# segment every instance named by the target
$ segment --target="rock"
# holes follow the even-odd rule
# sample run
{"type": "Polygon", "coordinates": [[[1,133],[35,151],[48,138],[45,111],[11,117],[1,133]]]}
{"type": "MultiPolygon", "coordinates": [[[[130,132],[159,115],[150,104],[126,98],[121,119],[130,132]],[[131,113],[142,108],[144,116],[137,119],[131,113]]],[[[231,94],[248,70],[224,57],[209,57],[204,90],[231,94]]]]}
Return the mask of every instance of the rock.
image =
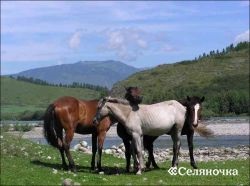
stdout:
{"type": "Polygon", "coordinates": [[[125,150],[125,146],[124,146],[120,148],[124,153],[126,149],[125,150]]]}
{"type": "Polygon", "coordinates": [[[57,174],[59,172],[55,169],[53,169],[53,174],[57,174]]]}
{"type": "Polygon", "coordinates": [[[82,141],[81,140],[80,145],[86,148],[88,147],[88,145],[86,141],[82,141]]]}
{"type": "Polygon", "coordinates": [[[117,148],[114,144],[111,148],[111,149],[115,149],[116,151],[117,148]]]}
{"type": "Polygon", "coordinates": [[[117,147],[121,149],[123,146],[125,149],[124,143],[122,143],[117,147]]]}
{"type": "Polygon", "coordinates": [[[76,144],[73,148],[73,150],[79,150],[79,147],[81,147],[81,144],[76,144]]]}
{"type": "Polygon", "coordinates": [[[110,149],[105,149],[104,152],[106,154],[112,154],[112,150],[110,149]]]}
{"type": "Polygon", "coordinates": [[[78,150],[79,150],[85,153],[90,154],[92,153],[91,150],[85,147],[80,146],[78,150]]]}
{"type": "Polygon", "coordinates": [[[72,180],[69,178],[66,179],[62,182],[62,186],[72,186],[73,184],[72,180]]]}
{"type": "Polygon", "coordinates": [[[122,150],[118,148],[116,151],[120,154],[124,153],[123,152],[122,150]]]}

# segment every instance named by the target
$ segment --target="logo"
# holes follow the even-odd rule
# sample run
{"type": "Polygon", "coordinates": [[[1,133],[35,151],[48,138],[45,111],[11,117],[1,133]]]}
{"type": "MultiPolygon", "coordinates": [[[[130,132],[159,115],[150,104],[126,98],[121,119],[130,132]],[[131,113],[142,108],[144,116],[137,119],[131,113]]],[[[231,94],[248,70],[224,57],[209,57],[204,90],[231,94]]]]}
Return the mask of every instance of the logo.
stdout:
{"type": "Polygon", "coordinates": [[[180,168],[175,167],[171,167],[168,171],[168,173],[172,176],[180,175],[181,176],[216,176],[220,175],[225,176],[237,176],[238,174],[238,170],[236,169],[188,169],[184,167],[178,167],[180,168]]]}
{"type": "Polygon", "coordinates": [[[177,175],[178,174],[178,170],[177,167],[171,167],[168,171],[169,174],[172,175],[177,175]]]}

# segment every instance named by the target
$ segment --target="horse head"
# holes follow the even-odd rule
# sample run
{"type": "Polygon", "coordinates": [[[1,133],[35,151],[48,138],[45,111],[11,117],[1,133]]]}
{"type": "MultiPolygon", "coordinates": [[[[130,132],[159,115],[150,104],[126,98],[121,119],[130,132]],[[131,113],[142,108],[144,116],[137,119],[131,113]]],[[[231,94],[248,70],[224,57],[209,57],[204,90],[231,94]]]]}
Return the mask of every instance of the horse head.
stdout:
{"type": "Polygon", "coordinates": [[[93,124],[97,125],[101,120],[103,117],[103,115],[108,115],[104,113],[101,112],[105,109],[102,108],[105,106],[106,102],[108,102],[110,98],[111,97],[103,97],[105,98],[101,98],[98,103],[97,107],[97,111],[95,117],[93,119],[93,124]]]}
{"type": "Polygon", "coordinates": [[[132,105],[137,105],[141,103],[143,98],[140,94],[141,94],[141,92],[138,87],[129,87],[125,88],[126,90],[125,99],[129,101],[132,105]]]}
{"type": "Polygon", "coordinates": [[[205,99],[205,97],[200,98],[196,96],[191,97],[187,96],[187,98],[184,102],[183,105],[187,107],[187,117],[188,121],[192,124],[193,127],[197,127],[199,122],[200,121],[202,117],[201,115],[202,107],[202,103],[205,99]]]}

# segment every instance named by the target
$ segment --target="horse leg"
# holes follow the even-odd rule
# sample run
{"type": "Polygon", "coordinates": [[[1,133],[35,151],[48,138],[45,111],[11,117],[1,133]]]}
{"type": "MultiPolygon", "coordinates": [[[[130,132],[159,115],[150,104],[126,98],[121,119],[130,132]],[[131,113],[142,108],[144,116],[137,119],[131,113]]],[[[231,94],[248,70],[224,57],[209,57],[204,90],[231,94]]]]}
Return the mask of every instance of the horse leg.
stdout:
{"type": "Polygon", "coordinates": [[[65,152],[65,153],[69,162],[69,168],[74,172],[76,172],[76,169],[75,164],[73,160],[69,149],[70,149],[70,144],[72,140],[74,135],[74,131],[72,130],[69,130],[65,131],[65,138],[63,144],[65,152]]]}
{"type": "Polygon", "coordinates": [[[134,141],[132,139],[132,141],[129,148],[131,149],[132,156],[134,161],[134,166],[133,169],[134,167],[134,172],[137,172],[138,168],[138,160],[136,156],[135,147],[134,141]]]}
{"type": "Polygon", "coordinates": [[[67,170],[68,168],[67,164],[65,160],[64,152],[64,148],[62,147],[59,148],[59,149],[61,156],[62,162],[62,166],[64,170],[67,170]]]}
{"type": "Polygon", "coordinates": [[[95,157],[97,150],[97,135],[98,134],[94,133],[92,135],[92,155],[91,166],[91,170],[95,170],[95,157]]]}
{"type": "Polygon", "coordinates": [[[155,161],[153,151],[153,142],[159,137],[144,136],[143,140],[144,146],[144,148],[148,150],[148,161],[146,163],[146,167],[149,168],[150,168],[151,162],[152,164],[155,169],[159,169],[159,168],[155,161]]]}
{"type": "Polygon", "coordinates": [[[144,168],[143,160],[142,151],[142,143],[141,145],[142,140],[140,134],[136,133],[133,133],[132,136],[132,142],[134,149],[135,153],[136,152],[139,162],[139,169],[136,174],[139,175],[141,174],[141,172],[144,168]]]}
{"type": "Polygon", "coordinates": [[[102,152],[104,140],[106,136],[106,131],[101,131],[98,135],[98,154],[97,167],[99,172],[102,172],[103,170],[101,166],[101,162],[102,152]]]}
{"type": "Polygon", "coordinates": [[[171,137],[173,141],[173,156],[172,163],[172,167],[174,167],[178,166],[178,159],[179,151],[181,143],[180,139],[181,137],[181,130],[178,130],[176,127],[171,134],[171,137]]]}
{"type": "Polygon", "coordinates": [[[145,148],[148,152],[148,161],[146,163],[146,168],[150,168],[152,161],[152,152],[153,154],[152,150],[153,152],[152,142],[149,137],[150,136],[144,136],[143,138],[143,142],[144,150],[145,148]]]}
{"type": "Polygon", "coordinates": [[[193,138],[194,132],[190,133],[188,133],[187,136],[188,145],[189,149],[190,161],[191,166],[195,169],[197,169],[197,166],[194,159],[193,152],[193,138]]]}
{"type": "Polygon", "coordinates": [[[126,172],[129,172],[130,170],[130,162],[131,158],[132,148],[130,148],[131,142],[131,136],[127,133],[125,128],[122,124],[118,123],[117,128],[117,133],[120,138],[122,138],[125,148],[126,165],[126,172]]]}
{"type": "Polygon", "coordinates": [[[63,144],[63,133],[62,126],[61,128],[58,124],[58,122],[56,126],[58,127],[55,128],[56,132],[58,135],[58,149],[59,149],[62,161],[62,166],[64,170],[67,170],[68,168],[68,166],[65,160],[65,150],[63,144]]]}
{"type": "Polygon", "coordinates": [[[122,139],[125,147],[125,151],[126,163],[126,172],[129,172],[130,170],[130,166],[131,154],[131,150],[130,146],[131,144],[129,139],[125,138],[122,139]]]}
{"type": "Polygon", "coordinates": [[[62,166],[64,170],[67,170],[68,168],[67,164],[65,160],[65,154],[64,156],[65,150],[63,144],[62,135],[62,131],[61,131],[58,136],[58,143],[59,149],[61,156],[62,162],[62,166]]]}

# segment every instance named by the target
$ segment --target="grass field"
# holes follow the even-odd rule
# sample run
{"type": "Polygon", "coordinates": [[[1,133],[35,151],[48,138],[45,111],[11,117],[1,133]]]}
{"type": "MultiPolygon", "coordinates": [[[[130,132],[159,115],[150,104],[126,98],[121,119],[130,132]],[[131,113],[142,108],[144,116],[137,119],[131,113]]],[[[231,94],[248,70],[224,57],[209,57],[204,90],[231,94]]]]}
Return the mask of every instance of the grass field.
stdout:
{"type": "Polygon", "coordinates": [[[72,96],[81,99],[96,99],[100,96],[99,92],[93,90],[82,88],[69,88],[61,87],[45,86],[19,81],[9,78],[5,77],[1,77],[1,119],[7,120],[13,120],[20,119],[20,115],[21,116],[28,113],[33,113],[36,111],[44,111],[51,102],[58,98],[62,96],[72,96]]]}
{"type": "MultiPolygon", "coordinates": [[[[36,144],[27,140],[21,139],[21,136],[15,137],[5,133],[1,133],[1,185],[61,185],[64,179],[69,178],[81,185],[249,185],[249,160],[239,160],[220,162],[202,162],[198,163],[200,169],[238,169],[238,176],[171,176],[167,171],[170,166],[170,161],[160,164],[161,169],[146,171],[140,176],[124,172],[125,160],[123,159],[114,158],[113,156],[104,154],[102,162],[106,173],[102,175],[90,171],[90,156],[79,152],[72,152],[75,161],[77,165],[78,172],[75,174],[61,169],[61,162],[59,152],[55,149],[49,146],[36,144]],[[117,171],[119,171],[120,175],[116,175],[117,171]]],[[[189,163],[180,162],[180,166],[191,168],[189,163]]]]}

